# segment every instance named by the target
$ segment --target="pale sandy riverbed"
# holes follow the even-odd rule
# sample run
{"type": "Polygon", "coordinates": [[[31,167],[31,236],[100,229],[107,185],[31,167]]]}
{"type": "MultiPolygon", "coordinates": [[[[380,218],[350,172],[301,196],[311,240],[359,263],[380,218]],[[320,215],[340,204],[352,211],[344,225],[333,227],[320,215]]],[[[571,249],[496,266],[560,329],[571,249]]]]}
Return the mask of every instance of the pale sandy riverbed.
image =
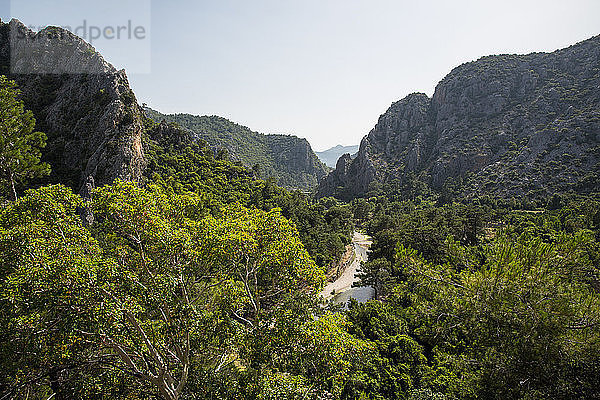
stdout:
{"type": "Polygon", "coordinates": [[[320,295],[327,300],[333,299],[334,303],[339,304],[346,304],[352,297],[360,302],[364,302],[373,298],[374,294],[374,289],[370,287],[360,287],[352,288],[352,284],[358,280],[356,273],[360,268],[361,262],[366,262],[368,257],[367,252],[372,242],[369,237],[358,232],[354,232],[352,244],[354,248],[355,256],[354,261],[346,269],[338,279],[326,285],[320,295]]]}

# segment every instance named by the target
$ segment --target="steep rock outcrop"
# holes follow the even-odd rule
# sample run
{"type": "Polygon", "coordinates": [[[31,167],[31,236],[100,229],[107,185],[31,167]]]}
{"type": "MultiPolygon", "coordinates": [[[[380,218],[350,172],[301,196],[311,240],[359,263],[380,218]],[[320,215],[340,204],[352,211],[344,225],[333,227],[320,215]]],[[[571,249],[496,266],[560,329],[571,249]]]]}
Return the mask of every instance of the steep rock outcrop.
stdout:
{"type": "Polygon", "coordinates": [[[490,193],[504,197],[515,196],[546,197],[552,193],[568,191],[585,192],[600,190],[598,174],[600,167],[600,35],[565,49],[550,53],[491,56],[458,66],[437,85],[433,98],[420,94],[413,94],[394,104],[381,116],[376,126],[363,140],[357,157],[341,171],[334,171],[320,183],[318,192],[320,196],[333,195],[348,198],[365,194],[373,182],[404,182],[410,173],[417,175],[436,189],[440,189],[449,178],[463,180],[463,195],[490,193]]]}
{"type": "Polygon", "coordinates": [[[117,178],[125,180],[139,181],[145,164],[141,140],[143,114],[130,87],[124,70],[118,71],[88,44],[80,38],[61,28],[49,27],[37,33],[31,31],[17,20],[12,20],[9,24],[0,22],[0,67],[3,73],[16,81],[22,93],[22,98],[27,108],[33,110],[37,123],[37,129],[47,133],[48,143],[43,152],[43,159],[51,164],[53,172],[48,179],[49,183],[63,182],[78,191],[82,190],[91,176],[96,185],[108,184],[117,178]]]}

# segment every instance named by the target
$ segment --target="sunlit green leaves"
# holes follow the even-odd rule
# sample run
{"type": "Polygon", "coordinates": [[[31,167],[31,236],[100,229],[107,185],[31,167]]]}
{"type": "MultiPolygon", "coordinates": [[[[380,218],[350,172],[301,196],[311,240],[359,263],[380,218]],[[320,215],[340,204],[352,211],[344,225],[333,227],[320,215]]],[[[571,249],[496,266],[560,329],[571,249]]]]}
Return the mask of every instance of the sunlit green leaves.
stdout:
{"type": "Polygon", "coordinates": [[[40,148],[45,147],[46,135],[40,132],[34,132],[35,120],[31,111],[25,111],[23,102],[18,99],[19,92],[14,81],[8,80],[3,74],[0,78],[0,189],[12,199],[16,199],[16,187],[31,179],[49,174],[50,168],[48,164],[40,162],[41,155],[40,148]]]}

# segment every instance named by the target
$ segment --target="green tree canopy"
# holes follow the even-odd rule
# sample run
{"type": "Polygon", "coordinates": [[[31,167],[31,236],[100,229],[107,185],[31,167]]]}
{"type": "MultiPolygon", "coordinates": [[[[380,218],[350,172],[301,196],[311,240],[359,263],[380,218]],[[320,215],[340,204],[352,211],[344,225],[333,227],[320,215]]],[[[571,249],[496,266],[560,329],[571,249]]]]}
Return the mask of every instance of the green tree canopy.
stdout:
{"type": "Polygon", "coordinates": [[[50,168],[48,164],[40,162],[41,153],[39,149],[45,147],[46,135],[41,132],[34,132],[35,120],[31,111],[25,110],[23,102],[18,99],[19,93],[15,82],[8,79],[4,76],[0,76],[0,184],[3,190],[8,193],[9,197],[14,201],[17,197],[16,186],[34,178],[49,174],[50,168]]]}
{"type": "Polygon", "coordinates": [[[145,189],[120,182],[95,190],[87,206],[94,212],[94,224],[84,227],[76,211],[84,205],[82,199],[63,186],[50,186],[30,191],[0,210],[0,351],[4,376],[0,378],[0,393],[14,397],[47,398],[124,398],[153,399],[206,398],[221,392],[223,398],[252,398],[274,392],[324,393],[340,393],[347,372],[366,346],[348,335],[343,315],[322,314],[315,296],[324,282],[324,272],[308,255],[293,224],[276,209],[267,212],[233,205],[209,212],[198,195],[180,194],[154,185],[145,189]],[[291,379],[297,386],[294,390],[287,386],[291,379]],[[259,387],[248,382],[265,382],[259,387]]]}

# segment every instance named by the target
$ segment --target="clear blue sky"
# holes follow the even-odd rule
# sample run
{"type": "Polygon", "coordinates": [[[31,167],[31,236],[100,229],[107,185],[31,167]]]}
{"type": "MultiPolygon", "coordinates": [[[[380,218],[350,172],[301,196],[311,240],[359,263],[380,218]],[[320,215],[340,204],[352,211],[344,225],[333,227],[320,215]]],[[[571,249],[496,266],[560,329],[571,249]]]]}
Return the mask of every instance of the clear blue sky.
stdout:
{"type": "MultiPolygon", "coordinates": [[[[150,51],[151,73],[130,73],[130,82],[139,100],[162,112],[179,112],[220,115],[264,133],[288,133],[307,138],[317,151],[338,144],[357,144],[391,103],[416,90],[432,95],[436,84],[456,65],[490,54],[550,51],[570,45],[600,33],[600,0],[506,0],[502,1],[464,0],[413,1],[395,0],[226,0],[204,1],[178,0],[145,2],[140,0],[136,8],[151,21],[150,51]]],[[[28,18],[61,24],[56,14],[76,20],[81,15],[112,15],[135,18],[136,2],[132,0],[92,2],[62,0],[36,1],[14,0],[13,15],[29,25],[28,18]],[[68,7],[57,7],[56,3],[69,3],[68,7]]],[[[119,68],[128,68],[129,61],[120,61],[109,44],[99,43],[95,46],[119,68]]]]}

